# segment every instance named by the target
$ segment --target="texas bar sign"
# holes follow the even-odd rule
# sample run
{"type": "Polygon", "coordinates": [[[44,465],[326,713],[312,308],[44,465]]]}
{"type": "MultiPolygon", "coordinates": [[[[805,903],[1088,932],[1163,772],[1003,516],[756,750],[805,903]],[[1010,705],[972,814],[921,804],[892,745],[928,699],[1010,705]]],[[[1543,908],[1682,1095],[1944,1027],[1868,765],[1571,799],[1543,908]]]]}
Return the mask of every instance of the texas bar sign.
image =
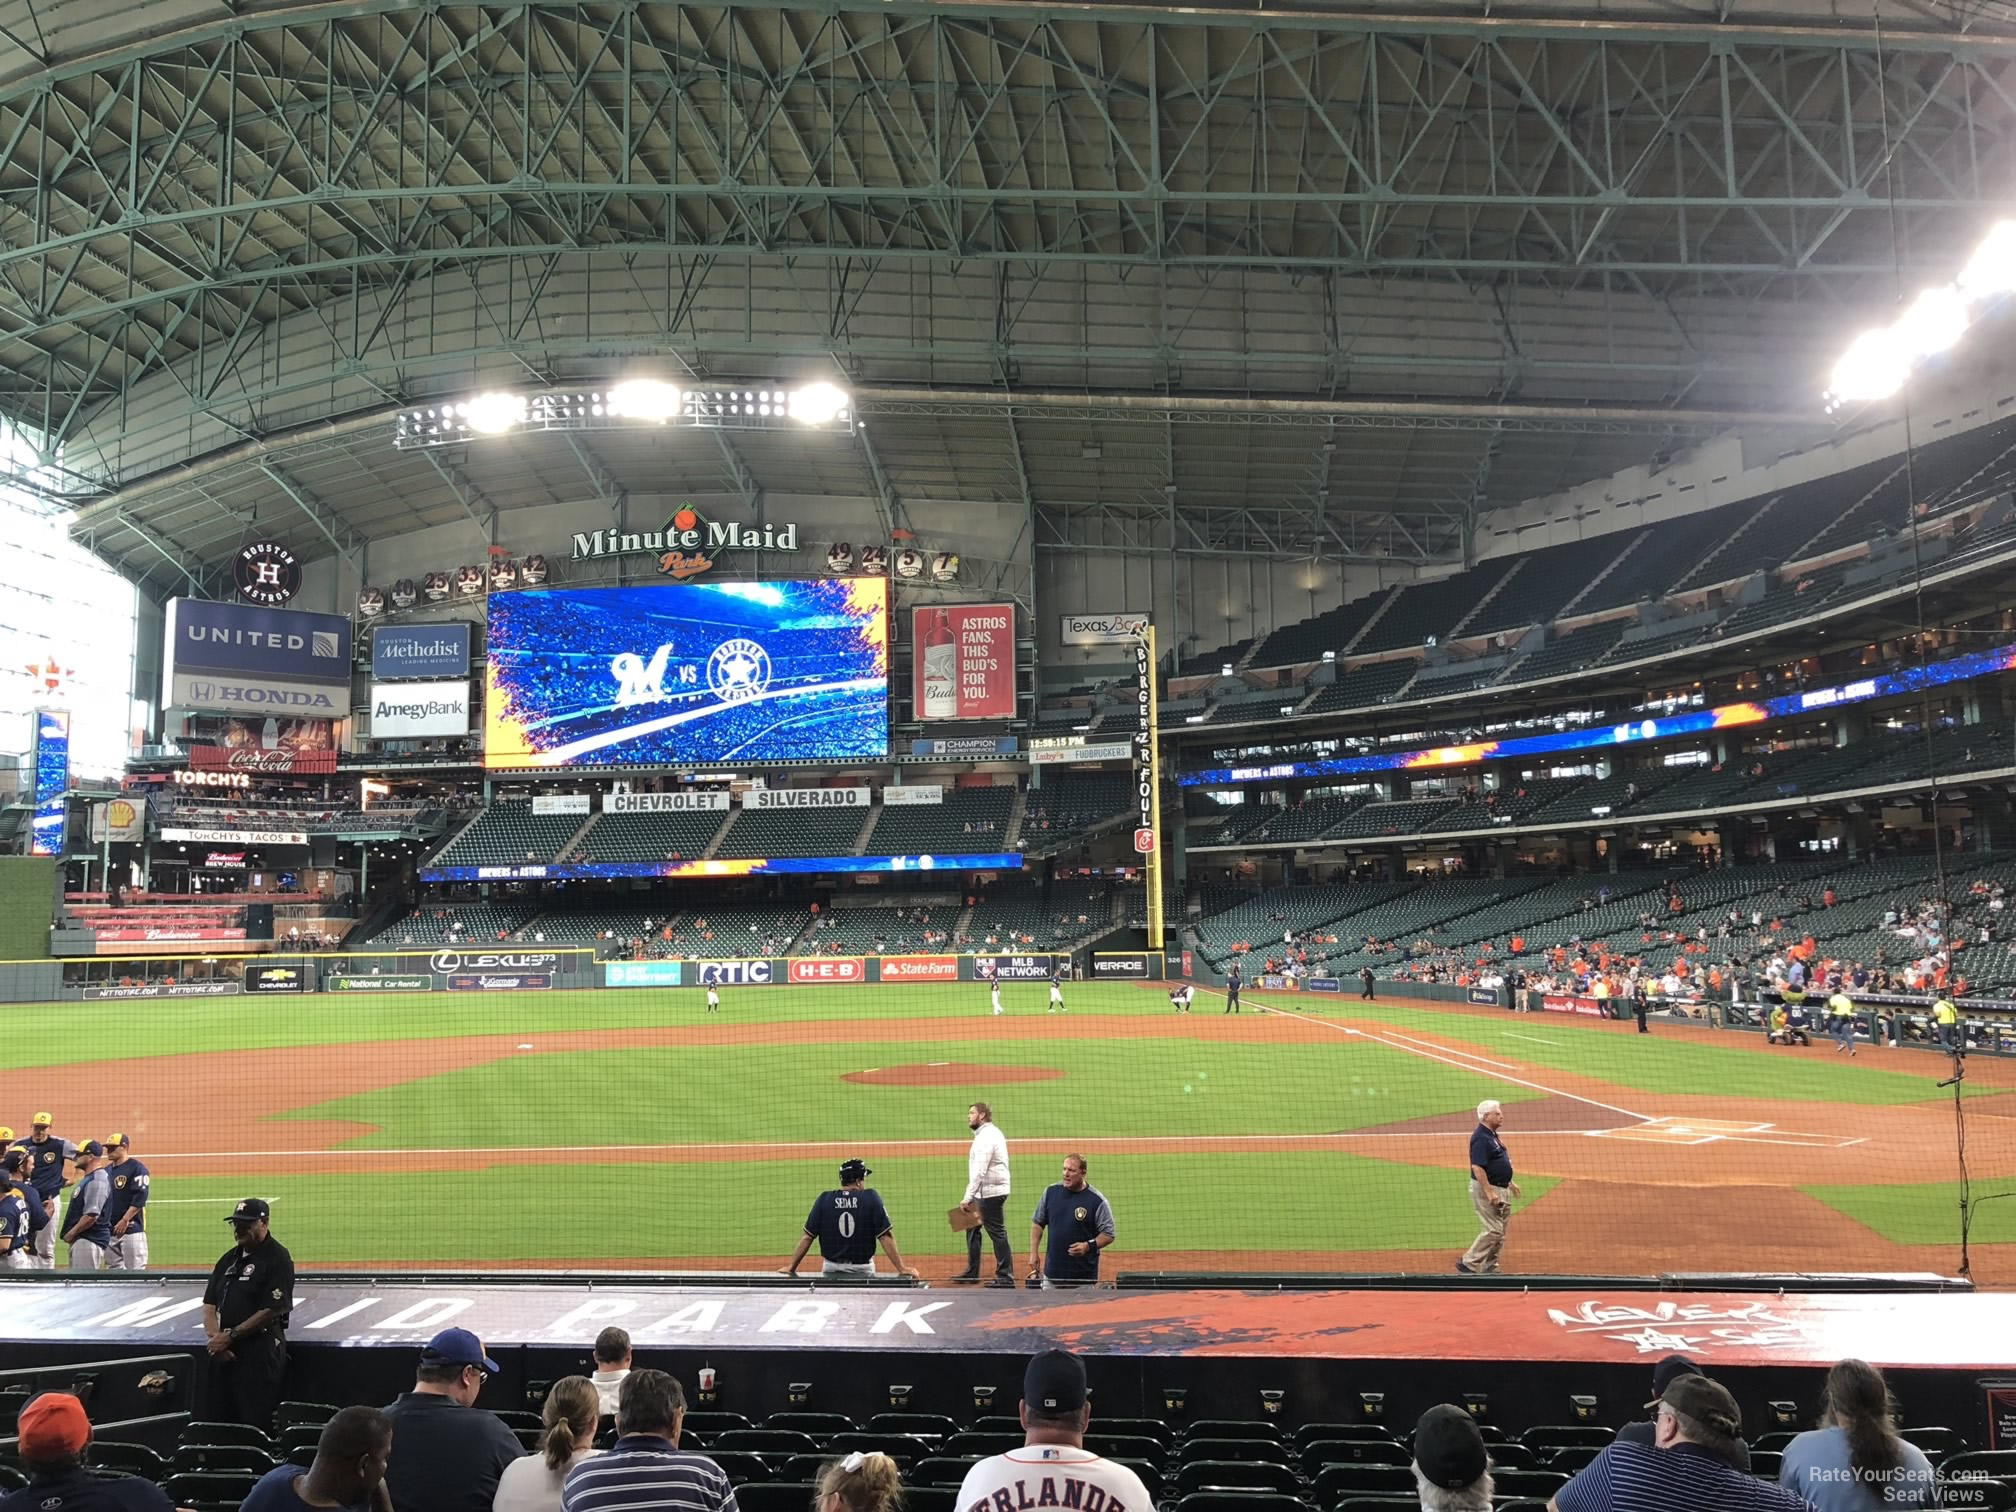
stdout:
{"type": "Polygon", "coordinates": [[[600,529],[574,534],[572,560],[592,560],[644,554],[657,555],[659,572],[676,579],[688,579],[710,570],[715,563],[711,553],[725,549],[795,551],[798,547],[798,527],[795,521],[777,529],[767,524],[759,528],[728,522],[710,522],[689,504],[681,506],[660,530],[643,532],[600,529]]]}

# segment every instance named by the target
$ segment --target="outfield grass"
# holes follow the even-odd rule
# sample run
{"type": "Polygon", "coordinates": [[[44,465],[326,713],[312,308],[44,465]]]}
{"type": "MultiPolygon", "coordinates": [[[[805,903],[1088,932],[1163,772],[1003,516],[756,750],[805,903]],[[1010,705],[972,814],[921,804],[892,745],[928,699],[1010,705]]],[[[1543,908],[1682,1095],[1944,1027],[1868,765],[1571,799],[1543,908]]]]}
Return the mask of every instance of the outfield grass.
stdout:
{"type": "Polygon", "coordinates": [[[371,1123],[378,1131],[350,1141],[347,1148],[535,1147],[556,1142],[555,1129],[574,1128],[570,1141],[639,1145],[822,1141],[841,1137],[874,1142],[967,1137],[966,1106],[985,1099],[1010,1137],[1150,1137],[1244,1134],[1293,1136],[1365,1128],[1428,1115],[1468,1111],[1487,1096],[1513,1103],[1542,1095],[1465,1069],[1343,1035],[1333,1044],[1194,1043],[1168,1039],[1102,1039],[1082,1026],[1055,1019],[1055,1042],[1025,1040],[728,1045],[713,1049],[639,1048],[523,1055],[300,1108],[287,1117],[371,1123]],[[847,1073],[935,1063],[1045,1068],[1059,1074],[1044,1081],[977,1080],[938,1087],[845,1082],[847,1073]],[[625,1109],[619,1124],[586,1135],[581,1121],[585,1109],[625,1109]]]}
{"type": "MultiPolygon", "coordinates": [[[[1801,1187],[1802,1192],[1900,1244],[1957,1245],[1960,1217],[1958,1183],[1937,1181],[1913,1184],[1829,1186],[1819,1185],[1801,1187]]],[[[1971,1195],[1973,1206],[1970,1231],[1973,1244],[2016,1243],[2016,1194],[1983,1203],[1982,1198],[2016,1191],[2016,1183],[2005,1177],[1975,1182],[1971,1195]]],[[[1951,1161],[1942,1151],[1928,1157],[1928,1164],[1948,1165],[1951,1161]]]]}
{"type": "MultiPolygon", "coordinates": [[[[301,1262],[441,1263],[530,1254],[557,1262],[768,1255],[787,1260],[816,1194],[835,1184],[835,1162],[800,1160],[667,1165],[599,1165],[585,1161],[573,1168],[482,1164],[460,1173],[398,1177],[344,1175],[164,1180],[156,1170],[156,1190],[174,1201],[150,1208],[150,1245],[156,1266],[210,1265],[229,1243],[223,1219],[236,1198],[259,1194],[274,1202],[273,1230],[301,1262]]],[[[1090,1177],[1114,1206],[1118,1239],[1107,1269],[1125,1267],[1128,1251],[1464,1248],[1478,1229],[1459,1170],[1397,1167],[1345,1153],[1273,1150],[1248,1154],[1095,1156],[1090,1177]]],[[[966,1171],[962,1153],[876,1160],[871,1184],[886,1198],[905,1257],[963,1255],[963,1240],[948,1231],[943,1215],[961,1196],[966,1171]]],[[[1058,1179],[1054,1162],[1027,1155],[1016,1158],[1007,1228],[1018,1257],[1026,1256],[1030,1213],[1043,1186],[1058,1179]]],[[[1546,1178],[1522,1178],[1523,1208],[1553,1187],[1546,1178]]]]}

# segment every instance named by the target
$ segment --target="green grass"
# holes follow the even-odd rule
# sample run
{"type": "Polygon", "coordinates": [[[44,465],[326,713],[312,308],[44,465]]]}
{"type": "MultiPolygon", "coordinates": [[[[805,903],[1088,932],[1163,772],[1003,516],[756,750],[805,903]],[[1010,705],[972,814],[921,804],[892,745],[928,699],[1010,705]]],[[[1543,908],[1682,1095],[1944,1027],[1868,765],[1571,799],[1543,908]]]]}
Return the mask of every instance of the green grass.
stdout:
{"type": "MultiPolygon", "coordinates": [[[[1912,1184],[1831,1186],[1805,1186],[1799,1190],[1864,1225],[1896,1243],[1957,1246],[1959,1230],[1959,1186],[1952,1181],[1912,1184]]],[[[2016,1185],[2005,1178],[1975,1183],[1972,1192],[1971,1242],[1979,1244],[2016,1243],[2016,1196],[2000,1197],[1983,1204],[1982,1198],[2011,1191],[2016,1185]]]]}
{"type": "MultiPolygon", "coordinates": [[[[258,1194],[274,1201],[273,1230],[301,1262],[447,1263],[503,1256],[537,1256],[559,1264],[668,1257],[789,1256],[814,1196],[834,1183],[834,1162],[805,1160],[553,1167],[473,1166],[465,1172],[398,1177],[342,1175],[175,1180],[171,1204],[150,1207],[150,1246],[155,1266],[210,1266],[229,1244],[223,1217],[239,1197],[258,1194]]],[[[1114,1207],[1118,1239],[1107,1269],[1124,1268],[1129,1250],[1368,1250],[1420,1248],[1460,1251],[1478,1228],[1457,1172],[1388,1165],[1346,1153],[1278,1150],[1248,1154],[1096,1156],[1090,1176],[1114,1207]]],[[[962,1254],[964,1242],[944,1225],[964,1181],[964,1158],[955,1153],[876,1161],[872,1184],[887,1201],[906,1258],[962,1254]]],[[[1026,1256],[1031,1212],[1041,1188],[1057,1177],[1050,1161],[1022,1158],[1008,1209],[1008,1233],[1018,1256],[1026,1256]]],[[[1522,1177],[1522,1208],[1541,1198],[1553,1182],[1522,1177]]]]}
{"type": "Polygon", "coordinates": [[[1246,1134],[1296,1135],[1365,1128],[1428,1115],[1465,1111],[1487,1096],[1511,1102],[1541,1095],[1470,1071],[1341,1035],[1334,1044],[1279,1045],[1085,1037],[1059,1019],[1054,1044],[1029,1040],[731,1045],[709,1050],[646,1048],[522,1055],[301,1108],[289,1117],[374,1124],[379,1131],[348,1142],[354,1148],[532,1147],[555,1142],[554,1128],[573,1125],[581,1142],[642,1145],[817,1141],[841,1137],[877,1141],[967,1137],[966,1106],[984,1098],[1010,1136],[1129,1137],[1246,1134]],[[936,1062],[1051,1068],[1062,1074],[1051,1080],[922,1087],[847,1083],[848,1073],[936,1062]],[[619,1124],[587,1132],[581,1109],[626,1109],[619,1124]]]}

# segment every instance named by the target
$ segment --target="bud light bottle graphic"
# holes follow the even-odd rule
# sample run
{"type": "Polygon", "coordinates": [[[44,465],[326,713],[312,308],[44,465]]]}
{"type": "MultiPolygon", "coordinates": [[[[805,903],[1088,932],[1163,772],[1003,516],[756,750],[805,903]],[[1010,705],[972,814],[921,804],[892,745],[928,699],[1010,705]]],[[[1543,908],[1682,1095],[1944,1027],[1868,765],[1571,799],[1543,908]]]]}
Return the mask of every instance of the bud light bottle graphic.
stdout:
{"type": "Polygon", "coordinates": [[[941,608],[931,611],[920,632],[916,653],[920,659],[922,696],[918,716],[926,720],[956,718],[958,710],[958,652],[948,610],[941,608]]]}

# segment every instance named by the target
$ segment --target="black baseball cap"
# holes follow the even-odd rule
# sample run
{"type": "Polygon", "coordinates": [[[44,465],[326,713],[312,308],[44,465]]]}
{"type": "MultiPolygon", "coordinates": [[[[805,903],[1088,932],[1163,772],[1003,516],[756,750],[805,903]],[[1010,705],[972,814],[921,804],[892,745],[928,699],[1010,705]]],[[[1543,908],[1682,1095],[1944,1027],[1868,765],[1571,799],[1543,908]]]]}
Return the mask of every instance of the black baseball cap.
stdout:
{"type": "Polygon", "coordinates": [[[1488,1470],[1488,1454],[1481,1434],[1471,1414],[1460,1406],[1445,1404],[1432,1407],[1418,1419],[1413,1441],[1413,1460],[1423,1477],[1440,1488],[1455,1490],[1474,1485],[1488,1470]]]}
{"type": "Polygon", "coordinates": [[[105,1155],[105,1147],[98,1140],[87,1140],[78,1146],[78,1154],[95,1158],[105,1155]]]}
{"type": "Polygon", "coordinates": [[[1081,1359],[1066,1351],[1053,1349],[1033,1357],[1024,1373],[1023,1400],[1031,1408],[1047,1414],[1072,1413],[1082,1408],[1088,1397],[1086,1371],[1081,1359]]]}
{"type": "Polygon", "coordinates": [[[1674,1354],[1663,1358],[1655,1364],[1652,1399],[1643,1405],[1649,1410],[1659,1405],[1672,1382],[1682,1376],[1702,1374],[1697,1364],[1683,1355],[1674,1354]]]}
{"type": "Polygon", "coordinates": [[[239,1200],[225,1221],[235,1224],[246,1224],[263,1220],[270,1220],[270,1207],[266,1200],[254,1197],[239,1200]]]}
{"type": "Polygon", "coordinates": [[[854,1158],[842,1162],[839,1168],[839,1177],[843,1184],[859,1181],[872,1174],[872,1170],[860,1159],[854,1158]]]}

